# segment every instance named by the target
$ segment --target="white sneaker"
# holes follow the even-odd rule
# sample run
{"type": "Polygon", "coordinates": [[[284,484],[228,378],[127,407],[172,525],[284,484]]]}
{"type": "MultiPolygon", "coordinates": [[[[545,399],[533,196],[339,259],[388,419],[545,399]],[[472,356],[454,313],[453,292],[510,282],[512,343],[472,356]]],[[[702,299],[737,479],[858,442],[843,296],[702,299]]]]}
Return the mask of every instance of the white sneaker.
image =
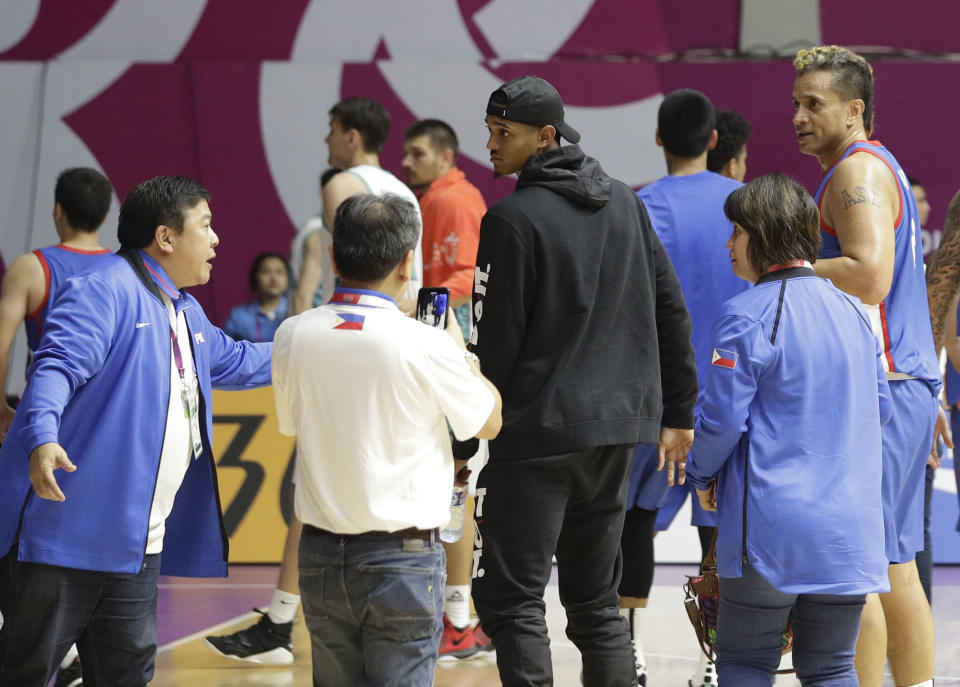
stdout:
{"type": "Polygon", "coordinates": [[[637,656],[633,640],[631,640],[631,647],[634,654],[636,675],[637,677],[639,687],[646,687],[647,681],[647,672],[645,664],[640,662],[637,656]]]}
{"type": "Polygon", "coordinates": [[[699,672],[688,680],[688,687],[716,687],[717,683],[717,677],[715,664],[711,661],[706,664],[701,675],[699,672]]]}

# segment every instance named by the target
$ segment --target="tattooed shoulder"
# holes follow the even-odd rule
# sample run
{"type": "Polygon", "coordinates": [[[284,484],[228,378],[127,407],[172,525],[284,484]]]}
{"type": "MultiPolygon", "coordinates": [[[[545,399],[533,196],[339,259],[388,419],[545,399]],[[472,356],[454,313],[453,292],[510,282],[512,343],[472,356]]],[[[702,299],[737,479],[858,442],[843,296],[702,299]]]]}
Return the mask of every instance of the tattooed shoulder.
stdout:
{"type": "Polygon", "coordinates": [[[841,190],[841,197],[843,204],[843,209],[847,210],[854,206],[866,203],[876,207],[881,207],[881,195],[879,191],[870,187],[861,185],[858,185],[851,188],[845,188],[841,190]]]}

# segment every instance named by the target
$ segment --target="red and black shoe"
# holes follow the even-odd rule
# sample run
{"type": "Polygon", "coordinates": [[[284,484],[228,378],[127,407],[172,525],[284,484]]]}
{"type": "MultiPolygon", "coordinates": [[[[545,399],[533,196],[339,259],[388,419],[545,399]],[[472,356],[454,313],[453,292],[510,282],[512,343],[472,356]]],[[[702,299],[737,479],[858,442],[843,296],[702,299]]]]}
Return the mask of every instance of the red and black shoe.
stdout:
{"type": "Polygon", "coordinates": [[[444,613],[443,620],[444,625],[437,659],[441,661],[448,660],[470,658],[479,652],[473,628],[469,625],[462,629],[455,628],[444,613]]]}
{"type": "Polygon", "coordinates": [[[475,640],[479,652],[490,652],[495,650],[491,639],[482,629],[481,625],[479,623],[473,628],[475,640]]]}

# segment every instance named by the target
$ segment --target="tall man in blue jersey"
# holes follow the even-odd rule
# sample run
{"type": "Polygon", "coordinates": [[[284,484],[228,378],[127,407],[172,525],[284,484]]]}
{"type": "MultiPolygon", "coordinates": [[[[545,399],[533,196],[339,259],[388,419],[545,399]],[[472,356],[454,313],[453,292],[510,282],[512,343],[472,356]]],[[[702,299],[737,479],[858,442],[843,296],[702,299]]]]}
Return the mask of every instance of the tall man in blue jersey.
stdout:
{"type": "Polygon", "coordinates": [[[794,124],[801,152],[816,156],[824,175],[815,197],[821,212],[822,247],[815,271],[864,302],[882,348],[893,404],[892,420],[883,427],[883,467],[882,486],[886,541],[891,593],[868,597],[857,648],[857,669],[862,686],[880,686],[885,653],[898,687],[932,685],[934,638],[932,616],[917,574],[914,555],[923,548],[923,497],[925,466],[933,437],[941,379],[930,328],[917,206],[903,170],[892,154],[877,141],[867,141],[873,129],[873,73],[865,59],[839,46],[822,46],[800,51],[794,62],[798,75],[793,87],[794,124]]]}
{"type": "MultiPolygon", "coordinates": [[[[732,224],[723,213],[724,201],[741,183],[707,170],[708,152],[717,145],[716,113],[711,102],[704,94],[692,89],[681,89],[668,94],[658,110],[657,144],[663,148],[668,175],[641,189],[638,194],[646,206],[653,228],[663,244],[678,276],[692,322],[691,339],[696,356],[699,387],[702,391],[710,361],[711,350],[709,340],[712,322],[721,304],[746,289],[746,283],[731,273],[725,243],[732,230],[732,224]]],[[[636,450],[627,501],[627,512],[622,539],[624,569],[620,587],[621,606],[631,619],[639,672],[645,662],[640,641],[640,620],[652,579],[654,519],[667,494],[666,474],[657,471],[658,455],[656,444],[639,444],[636,450]]],[[[709,532],[704,536],[708,545],[716,517],[700,508],[698,500],[693,498],[693,524],[709,532]]],[[[672,487],[671,498],[676,494],[681,504],[689,488],[685,484],[672,487]]],[[[702,675],[713,666],[701,665],[692,683],[695,687],[705,682],[702,675]]]]}

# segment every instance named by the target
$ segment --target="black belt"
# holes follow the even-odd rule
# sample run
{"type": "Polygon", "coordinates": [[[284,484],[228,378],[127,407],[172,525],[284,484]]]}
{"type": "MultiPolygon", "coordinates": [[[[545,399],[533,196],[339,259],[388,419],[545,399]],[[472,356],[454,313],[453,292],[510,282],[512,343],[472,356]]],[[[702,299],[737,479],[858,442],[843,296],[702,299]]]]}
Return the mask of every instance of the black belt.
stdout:
{"type": "Polygon", "coordinates": [[[419,539],[436,541],[439,536],[439,528],[427,529],[408,528],[391,532],[383,531],[371,531],[349,534],[334,533],[308,524],[303,524],[303,531],[309,534],[358,539],[374,537],[393,537],[403,539],[419,539]]]}

